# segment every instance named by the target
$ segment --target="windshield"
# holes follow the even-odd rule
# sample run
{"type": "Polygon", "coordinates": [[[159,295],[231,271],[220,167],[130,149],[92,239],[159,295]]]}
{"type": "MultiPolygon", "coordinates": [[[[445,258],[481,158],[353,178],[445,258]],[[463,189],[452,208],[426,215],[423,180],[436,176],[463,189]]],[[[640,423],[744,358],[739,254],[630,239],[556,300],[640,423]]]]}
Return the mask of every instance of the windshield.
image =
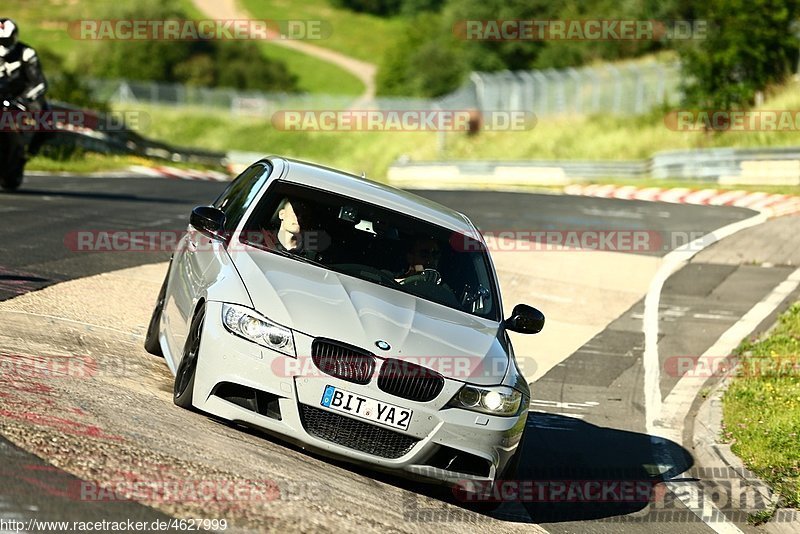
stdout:
{"type": "Polygon", "coordinates": [[[303,262],[316,264],[331,270],[390,288],[481,317],[498,321],[499,313],[495,285],[489,269],[488,255],[482,243],[470,237],[407,215],[351,198],[316,189],[277,181],[261,200],[244,227],[239,241],[303,262]]]}

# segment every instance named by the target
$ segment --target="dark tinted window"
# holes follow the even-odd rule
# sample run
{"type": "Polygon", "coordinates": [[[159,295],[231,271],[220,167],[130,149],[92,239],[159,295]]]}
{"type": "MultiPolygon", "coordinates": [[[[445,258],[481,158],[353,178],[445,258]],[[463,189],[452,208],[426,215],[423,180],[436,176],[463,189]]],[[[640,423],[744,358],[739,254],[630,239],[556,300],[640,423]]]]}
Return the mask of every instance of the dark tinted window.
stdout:
{"type": "Polygon", "coordinates": [[[488,253],[482,243],[474,238],[386,208],[318,189],[277,181],[262,198],[244,227],[240,240],[250,245],[300,261],[313,263],[321,267],[406,293],[488,319],[500,320],[496,286],[490,271],[488,253]]]}
{"type": "Polygon", "coordinates": [[[272,169],[271,165],[258,163],[252,166],[239,175],[213,204],[217,208],[223,211],[226,215],[225,230],[231,232],[235,229],[244,214],[269,177],[272,169]]]}

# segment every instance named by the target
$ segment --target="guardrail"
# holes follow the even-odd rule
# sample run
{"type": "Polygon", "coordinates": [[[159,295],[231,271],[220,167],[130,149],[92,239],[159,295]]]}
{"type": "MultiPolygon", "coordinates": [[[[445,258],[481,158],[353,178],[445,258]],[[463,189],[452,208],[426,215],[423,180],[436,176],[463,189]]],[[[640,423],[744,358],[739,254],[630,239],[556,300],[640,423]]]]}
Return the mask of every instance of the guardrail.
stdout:
{"type": "MultiPolygon", "coordinates": [[[[79,147],[86,151],[108,154],[133,155],[172,162],[190,163],[222,167],[227,163],[225,153],[174,146],[145,138],[132,130],[123,126],[116,125],[113,129],[93,128],[68,128],[56,132],[52,139],[48,140],[49,145],[68,147],[79,147]]],[[[104,113],[85,110],[60,102],[50,102],[53,111],[79,111],[85,115],[92,115],[95,119],[92,123],[100,125],[113,123],[104,119],[104,113]]]]}
{"type": "Polygon", "coordinates": [[[450,161],[416,162],[406,159],[397,160],[388,170],[388,180],[393,186],[415,188],[442,188],[463,186],[480,187],[525,186],[552,186],[614,178],[636,179],[643,178],[695,180],[701,183],[716,183],[722,185],[800,185],[800,147],[750,149],[744,148],[724,148],[658,152],[647,160],[607,161],[538,160],[534,161],[450,161]]]}

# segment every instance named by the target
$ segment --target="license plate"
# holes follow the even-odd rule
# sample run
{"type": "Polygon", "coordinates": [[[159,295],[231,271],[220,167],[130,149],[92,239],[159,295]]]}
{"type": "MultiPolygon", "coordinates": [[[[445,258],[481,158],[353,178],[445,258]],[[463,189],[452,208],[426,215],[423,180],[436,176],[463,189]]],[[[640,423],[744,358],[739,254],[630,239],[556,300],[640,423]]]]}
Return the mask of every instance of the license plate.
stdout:
{"type": "Polygon", "coordinates": [[[322,397],[321,405],[332,410],[343,413],[398,429],[407,430],[412,416],[412,411],[404,408],[350,392],[333,386],[327,385],[322,397]]]}

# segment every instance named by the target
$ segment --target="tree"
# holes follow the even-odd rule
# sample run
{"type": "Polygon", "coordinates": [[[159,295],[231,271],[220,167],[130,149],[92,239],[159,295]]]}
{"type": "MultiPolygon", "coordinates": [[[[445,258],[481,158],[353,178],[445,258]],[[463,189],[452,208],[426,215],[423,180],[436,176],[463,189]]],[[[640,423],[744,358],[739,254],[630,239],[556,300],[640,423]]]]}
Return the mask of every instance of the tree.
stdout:
{"type": "Polygon", "coordinates": [[[786,80],[797,60],[798,41],[793,31],[793,24],[800,15],[798,0],[710,0],[703,4],[695,5],[696,15],[709,23],[706,38],[681,48],[683,71],[686,81],[684,85],[685,105],[713,109],[734,109],[748,107],[754,103],[756,93],[786,80]]]}
{"type": "Polygon", "coordinates": [[[378,93],[382,95],[433,97],[445,94],[455,89],[462,83],[467,71],[467,67],[462,54],[454,37],[444,25],[442,17],[429,13],[424,13],[410,20],[406,31],[388,49],[379,67],[376,80],[378,93]]]}
{"type": "MultiPolygon", "coordinates": [[[[290,92],[297,90],[297,77],[290,73],[285,62],[265,57],[254,42],[207,40],[169,40],[148,39],[144,40],[125,40],[102,42],[102,51],[94,55],[90,72],[99,77],[180,83],[191,85],[212,87],[219,86],[253,90],[290,92]]],[[[174,0],[145,0],[111,13],[108,18],[127,20],[185,20],[189,18],[180,5],[174,0]]]]}
{"type": "Polygon", "coordinates": [[[99,100],[93,97],[91,88],[76,70],[66,67],[64,58],[47,47],[39,46],[37,51],[43,71],[48,82],[47,99],[64,102],[80,107],[100,111],[109,111],[110,107],[107,102],[99,100]]]}

